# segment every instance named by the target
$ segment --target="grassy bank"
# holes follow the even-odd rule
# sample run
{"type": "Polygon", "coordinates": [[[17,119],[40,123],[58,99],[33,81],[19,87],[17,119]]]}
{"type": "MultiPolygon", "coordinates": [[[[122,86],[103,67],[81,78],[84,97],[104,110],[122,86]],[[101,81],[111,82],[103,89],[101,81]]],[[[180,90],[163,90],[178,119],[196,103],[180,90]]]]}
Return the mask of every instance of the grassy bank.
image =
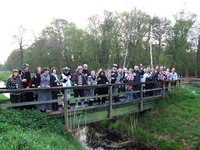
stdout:
{"type": "Polygon", "coordinates": [[[169,150],[178,149],[176,150],[183,149],[196,149],[200,148],[200,95],[199,97],[200,92],[200,88],[190,87],[186,87],[177,89],[173,92],[168,94],[168,96],[163,100],[155,107],[154,107],[152,111],[147,111],[141,114],[132,115],[126,116],[119,118],[112,122],[107,122],[105,121],[100,124],[108,126],[112,130],[116,130],[121,132],[133,138],[133,140],[137,143],[145,145],[147,147],[155,149],[164,149],[169,150]],[[196,91],[196,95],[191,92],[195,90],[196,91]]]}
{"type": "Polygon", "coordinates": [[[82,149],[82,148],[79,143],[78,143],[72,138],[71,134],[65,132],[64,127],[64,125],[56,120],[50,120],[43,114],[37,111],[31,110],[26,110],[20,111],[9,109],[11,110],[0,110],[0,149],[13,150],[49,150],[77,150],[82,149]]]}

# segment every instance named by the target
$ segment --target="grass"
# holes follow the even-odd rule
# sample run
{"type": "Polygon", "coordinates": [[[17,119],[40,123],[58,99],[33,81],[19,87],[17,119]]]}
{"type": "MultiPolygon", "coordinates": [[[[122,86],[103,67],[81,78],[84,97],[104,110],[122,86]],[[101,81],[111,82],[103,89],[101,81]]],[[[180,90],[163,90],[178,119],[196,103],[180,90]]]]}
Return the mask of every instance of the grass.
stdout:
{"type": "Polygon", "coordinates": [[[13,150],[49,150],[81,150],[82,148],[79,143],[75,141],[69,133],[65,132],[64,125],[60,122],[54,119],[49,120],[45,115],[37,111],[33,110],[25,110],[21,111],[10,109],[8,110],[0,110],[0,149],[13,150]]]}
{"type": "Polygon", "coordinates": [[[179,88],[174,90],[174,92],[169,93],[167,97],[161,101],[154,107],[152,111],[147,111],[141,114],[138,114],[126,116],[117,119],[113,122],[108,122],[105,121],[100,124],[107,125],[110,129],[119,131],[133,138],[135,142],[142,144],[155,149],[173,150],[173,149],[177,150],[182,149],[200,149],[200,95],[199,97],[200,92],[200,88],[194,87],[185,87],[179,88]],[[196,91],[197,94],[192,94],[192,91],[196,91]]]}

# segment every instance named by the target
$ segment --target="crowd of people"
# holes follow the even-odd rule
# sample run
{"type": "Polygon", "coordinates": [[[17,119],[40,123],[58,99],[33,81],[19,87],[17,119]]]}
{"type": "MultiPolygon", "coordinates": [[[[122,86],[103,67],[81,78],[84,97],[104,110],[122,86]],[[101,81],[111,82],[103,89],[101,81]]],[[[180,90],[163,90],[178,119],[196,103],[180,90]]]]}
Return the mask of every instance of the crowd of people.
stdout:
{"type": "MultiPolygon", "coordinates": [[[[56,67],[50,69],[45,67],[46,68],[37,67],[34,76],[31,77],[31,73],[29,71],[29,65],[24,63],[21,70],[14,69],[11,76],[7,80],[6,88],[10,89],[33,88],[43,88],[63,86],[64,87],[89,85],[99,85],[111,83],[112,84],[128,83],[127,85],[113,86],[114,102],[118,102],[120,101],[118,93],[123,92],[128,92],[125,96],[125,101],[130,101],[136,99],[140,97],[140,93],[131,93],[131,91],[138,91],[141,87],[138,85],[133,85],[134,82],[140,82],[159,81],[172,80],[171,84],[174,86],[176,85],[176,81],[179,77],[175,71],[175,67],[170,70],[170,68],[165,69],[163,66],[156,66],[156,69],[150,67],[144,68],[142,64],[139,66],[135,66],[134,69],[119,68],[117,64],[113,64],[112,69],[106,73],[106,70],[100,69],[98,73],[88,70],[88,65],[86,64],[77,67],[76,71],[72,74],[69,67],[64,67],[62,70],[62,74],[58,78],[58,71],[56,67]]],[[[29,101],[43,101],[47,100],[58,99],[58,93],[61,92],[64,94],[64,91],[52,90],[42,90],[37,92],[15,93],[10,93],[10,98],[12,103],[26,102],[29,101]]],[[[73,92],[74,97],[91,97],[97,95],[104,95],[108,94],[108,87],[101,87],[97,88],[82,89],[80,88],[73,91],[68,89],[67,92],[67,98],[70,98],[73,92]]],[[[42,112],[46,112],[59,109],[57,101],[56,103],[41,104],[37,104],[36,109],[42,112]]],[[[90,98],[87,101],[89,106],[93,105],[95,101],[99,104],[104,104],[107,97],[97,98],[98,99],[90,98]]],[[[143,88],[146,89],[158,88],[163,85],[159,83],[151,83],[149,84],[142,84],[143,88]]],[[[75,101],[75,108],[81,107],[85,107],[84,99],[81,99],[81,105],[79,106],[78,100],[75,101]]],[[[145,93],[145,96],[151,96],[159,93],[163,91],[150,91],[145,93]]],[[[28,106],[25,108],[32,108],[36,106],[28,106]]],[[[168,85],[168,81],[165,84],[166,88],[168,85]]],[[[70,107],[70,105],[67,106],[70,107]]]]}

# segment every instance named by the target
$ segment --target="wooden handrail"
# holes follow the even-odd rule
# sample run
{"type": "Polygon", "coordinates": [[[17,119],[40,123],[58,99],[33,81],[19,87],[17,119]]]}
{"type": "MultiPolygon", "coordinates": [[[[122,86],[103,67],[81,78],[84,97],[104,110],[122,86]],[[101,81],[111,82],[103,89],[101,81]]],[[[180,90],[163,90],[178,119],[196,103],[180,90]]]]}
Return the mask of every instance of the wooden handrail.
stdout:
{"type": "MultiPolygon", "coordinates": [[[[52,100],[40,101],[22,102],[20,103],[4,104],[0,104],[0,108],[7,108],[16,107],[32,105],[45,104],[57,102],[61,102],[61,101],[65,102],[66,101],[76,100],[87,99],[96,98],[109,97],[110,95],[110,100],[111,100],[113,96],[117,96],[120,94],[138,93],[142,93],[152,91],[163,90],[163,88],[157,88],[142,90],[142,87],[140,90],[136,91],[125,92],[114,94],[112,92],[111,87],[115,87],[116,85],[114,84],[106,84],[102,85],[88,86],[83,86],[77,87],[79,86],[65,87],[61,87],[45,88],[41,88],[23,89],[15,89],[10,90],[8,89],[4,90],[0,90],[0,93],[12,93],[17,91],[18,93],[21,92],[30,92],[35,91],[52,90],[58,90],[58,89],[66,91],[68,89],[75,89],[73,90],[79,89],[98,88],[107,87],[111,90],[109,90],[110,94],[90,96],[84,97],[71,98],[65,99],[67,98],[61,99],[52,100]]],[[[140,82],[134,84],[136,85],[143,85],[146,83],[159,83],[156,81],[152,81],[154,82],[140,82]]],[[[123,85],[131,85],[127,83],[125,84],[116,84],[118,85],[116,86],[123,85]]],[[[160,81],[158,82],[163,84],[164,87],[165,82],[160,81]]],[[[111,106],[110,105],[110,110],[112,110],[111,106]]],[[[171,82],[173,81],[169,81],[167,82],[171,82]]],[[[112,102],[110,102],[111,104],[112,106],[112,102]]],[[[180,83],[180,80],[176,80],[179,81],[180,83]]],[[[143,99],[145,99],[144,97],[143,99]]],[[[112,117],[111,115],[110,117],[112,117]]]]}
{"type": "MultiPolygon", "coordinates": [[[[150,81],[148,82],[135,82],[131,84],[129,83],[112,84],[108,84],[92,85],[77,86],[65,87],[57,87],[41,88],[34,88],[18,89],[0,89],[0,93],[23,93],[27,92],[42,91],[49,91],[49,90],[53,91],[58,90],[73,89],[73,90],[82,89],[99,88],[113,86],[113,87],[127,85],[139,85],[157,83],[162,83],[163,81],[150,81]]],[[[181,80],[168,80],[170,81],[165,81],[166,82],[170,82],[179,81],[181,80]]]]}

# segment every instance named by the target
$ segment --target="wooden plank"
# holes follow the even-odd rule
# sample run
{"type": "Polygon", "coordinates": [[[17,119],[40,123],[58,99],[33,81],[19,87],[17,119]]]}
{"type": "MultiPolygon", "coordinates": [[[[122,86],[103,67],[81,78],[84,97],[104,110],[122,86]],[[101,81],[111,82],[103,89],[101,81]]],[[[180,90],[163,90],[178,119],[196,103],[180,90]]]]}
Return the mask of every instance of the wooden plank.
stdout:
{"type": "MultiPolygon", "coordinates": [[[[51,90],[52,91],[59,90],[70,89],[74,90],[79,89],[85,89],[96,88],[109,87],[111,85],[114,87],[124,85],[129,85],[129,83],[121,83],[123,84],[109,84],[95,85],[87,86],[89,85],[79,86],[63,87],[58,87],[42,88],[30,88],[26,89],[28,88],[24,89],[0,89],[0,93],[23,93],[27,92],[40,91],[47,91],[51,90]]],[[[144,84],[159,83],[163,81],[151,81],[149,82],[135,82],[131,84],[134,85],[139,85],[144,84]]],[[[171,81],[165,81],[168,82],[173,82],[171,81]]],[[[180,80],[175,80],[178,81],[180,80]]]]}
{"type": "Polygon", "coordinates": [[[67,91],[65,88],[64,93],[64,112],[65,126],[67,132],[68,129],[68,106],[67,95],[67,91]]]}
{"type": "MultiPolygon", "coordinates": [[[[109,119],[109,113],[108,109],[102,108],[103,109],[99,109],[91,111],[77,111],[69,113],[69,118],[68,118],[70,126],[72,126],[84,124],[100,121],[102,120],[109,119]]],[[[140,106],[139,108],[140,103],[131,103],[133,104],[125,105],[121,105],[113,106],[112,111],[112,117],[122,116],[125,115],[135,113],[140,111],[140,106]]],[[[151,109],[156,102],[156,100],[151,100],[153,101],[144,102],[144,105],[143,110],[151,109]]]]}
{"type": "Polygon", "coordinates": [[[162,85],[163,87],[162,92],[163,90],[163,99],[165,97],[166,93],[165,84],[165,80],[162,85]]]}
{"type": "Polygon", "coordinates": [[[110,90],[109,93],[110,97],[109,95],[109,119],[112,119],[112,99],[113,101],[112,94],[113,96],[112,92],[112,88],[114,87],[110,86],[109,89],[110,90]]]}
{"type": "Polygon", "coordinates": [[[143,109],[143,86],[141,84],[140,89],[140,110],[142,113],[143,109]]]}

